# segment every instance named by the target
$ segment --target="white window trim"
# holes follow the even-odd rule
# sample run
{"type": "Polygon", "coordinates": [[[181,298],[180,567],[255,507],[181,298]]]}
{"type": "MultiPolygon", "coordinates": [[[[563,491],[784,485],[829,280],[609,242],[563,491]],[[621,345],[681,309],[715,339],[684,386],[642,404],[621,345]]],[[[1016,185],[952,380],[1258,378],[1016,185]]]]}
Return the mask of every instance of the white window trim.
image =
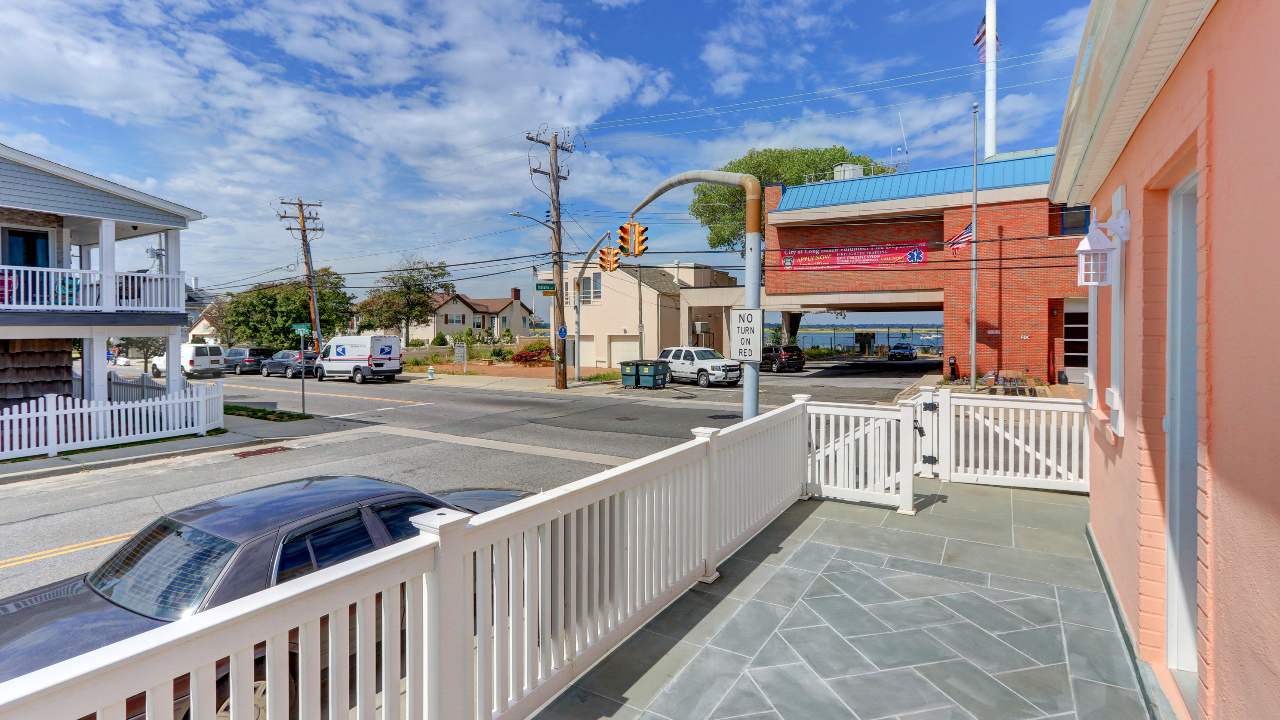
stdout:
{"type": "MultiPolygon", "coordinates": [[[[1116,436],[1124,437],[1125,334],[1126,240],[1118,233],[1110,233],[1117,246],[1112,259],[1111,309],[1110,374],[1109,385],[1105,397],[1106,404],[1110,409],[1111,428],[1116,436]]],[[[1127,207],[1126,186],[1122,185],[1117,188],[1112,197],[1112,218],[1118,217],[1127,207]]]]}

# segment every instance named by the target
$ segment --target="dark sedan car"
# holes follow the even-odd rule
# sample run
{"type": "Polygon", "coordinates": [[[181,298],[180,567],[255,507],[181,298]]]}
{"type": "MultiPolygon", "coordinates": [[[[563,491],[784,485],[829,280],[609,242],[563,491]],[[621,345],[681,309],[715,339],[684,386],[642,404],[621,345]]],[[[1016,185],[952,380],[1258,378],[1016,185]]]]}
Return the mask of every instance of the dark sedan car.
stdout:
{"type": "Polygon", "coordinates": [[[233,372],[238,375],[249,373],[260,373],[264,362],[272,357],[272,352],[269,348],[255,347],[232,347],[225,352],[223,363],[226,372],[233,372]]]}
{"type": "Polygon", "coordinates": [[[93,572],[0,600],[0,683],[5,681],[327,567],[418,534],[409,518],[442,506],[474,513],[509,503],[529,494],[518,491],[468,490],[431,496],[401,485],[359,476],[323,476],[284,482],[202,503],[162,516],[126,542],[93,572]]]}
{"type": "Polygon", "coordinates": [[[892,361],[897,360],[917,360],[917,351],[910,343],[898,343],[893,345],[888,354],[888,359],[892,361]]]}
{"type": "Polygon", "coordinates": [[[314,376],[318,354],[313,351],[304,351],[282,350],[264,361],[262,365],[261,374],[267,376],[278,374],[288,378],[292,378],[300,376],[304,373],[314,376]]]}
{"type": "Polygon", "coordinates": [[[804,369],[806,357],[802,349],[795,345],[785,345],[781,346],[764,346],[761,367],[776,373],[788,370],[799,371],[804,369]]]}

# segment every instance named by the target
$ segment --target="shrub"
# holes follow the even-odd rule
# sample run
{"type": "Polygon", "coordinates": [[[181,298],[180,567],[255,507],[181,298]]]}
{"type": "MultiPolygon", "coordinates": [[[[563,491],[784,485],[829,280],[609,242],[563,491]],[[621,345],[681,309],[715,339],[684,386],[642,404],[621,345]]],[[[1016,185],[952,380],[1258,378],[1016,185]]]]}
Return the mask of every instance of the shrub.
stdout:
{"type": "Polygon", "coordinates": [[[408,347],[425,347],[425,342],[421,339],[413,339],[408,342],[408,347]]]}
{"type": "Polygon", "coordinates": [[[621,371],[608,371],[584,377],[581,380],[588,382],[598,382],[615,381],[621,379],[621,371]]]}
{"type": "Polygon", "coordinates": [[[405,360],[403,364],[407,366],[419,366],[426,365],[427,361],[423,358],[417,357],[412,357],[405,360]]]}
{"type": "Polygon", "coordinates": [[[466,343],[469,346],[474,344],[478,341],[472,328],[468,327],[463,334],[459,341],[466,343]]]}
{"type": "Polygon", "coordinates": [[[526,346],[525,351],[540,351],[551,352],[552,348],[550,342],[546,340],[537,340],[526,346]]]}
{"type": "Polygon", "coordinates": [[[494,347],[489,354],[494,360],[505,360],[512,352],[501,347],[494,347]]]}
{"type": "Polygon", "coordinates": [[[445,335],[441,332],[438,332],[432,342],[432,345],[439,346],[448,346],[449,342],[445,335]]]}
{"type": "Polygon", "coordinates": [[[514,354],[512,359],[516,362],[532,362],[544,360],[550,355],[550,348],[540,348],[538,349],[528,348],[514,354]]]}
{"type": "Polygon", "coordinates": [[[510,327],[503,328],[503,330],[499,339],[503,343],[513,343],[515,339],[510,327]]]}

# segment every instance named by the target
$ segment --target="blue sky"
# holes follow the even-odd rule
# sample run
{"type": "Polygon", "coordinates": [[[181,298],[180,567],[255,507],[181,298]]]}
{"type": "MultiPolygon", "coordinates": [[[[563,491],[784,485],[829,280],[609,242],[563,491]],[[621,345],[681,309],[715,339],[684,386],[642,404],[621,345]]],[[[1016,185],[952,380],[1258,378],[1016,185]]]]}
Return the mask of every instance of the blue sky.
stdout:
{"type": "MultiPolygon", "coordinates": [[[[392,0],[167,0],[5,0],[0,11],[8,35],[0,53],[0,142],[199,209],[209,215],[184,235],[184,268],[206,287],[233,291],[257,280],[296,276],[297,246],[275,217],[274,201],[283,196],[322,200],[327,234],[313,248],[318,261],[346,272],[381,270],[410,250],[454,264],[536,253],[549,249],[546,230],[507,216],[514,210],[542,217],[547,197],[530,181],[527,130],[565,128],[577,143],[561,195],[568,209],[566,250],[584,249],[653,186],[676,171],[716,167],[752,148],[841,145],[883,159],[901,141],[900,112],[914,170],[966,162],[972,152],[968,108],[983,88],[972,40],[983,11],[982,0],[866,0],[859,2],[788,0],[585,0],[555,4],[528,0],[472,0],[441,3],[392,0]]],[[[1001,2],[1000,150],[1054,146],[1087,4],[1076,1],[1001,2]]],[[[663,199],[651,224],[651,250],[705,249],[705,233],[681,213],[692,192],[686,187],[663,199]]],[[[529,259],[456,269],[460,290],[476,297],[505,295],[513,285],[532,293],[529,259]]],[[[122,267],[147,267],[145,239],[118,248],[122,267]]],[[[725,256],[685,256],[680,259],[733,265],[725,256]]],[[[361,296],[372,275],[349,280],[361,296]]]]}

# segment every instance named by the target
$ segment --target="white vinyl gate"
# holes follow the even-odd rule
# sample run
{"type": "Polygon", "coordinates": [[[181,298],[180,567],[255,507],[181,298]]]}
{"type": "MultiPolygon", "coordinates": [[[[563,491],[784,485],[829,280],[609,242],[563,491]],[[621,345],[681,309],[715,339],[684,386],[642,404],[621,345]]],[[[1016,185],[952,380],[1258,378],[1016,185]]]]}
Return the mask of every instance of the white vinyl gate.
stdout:
{"type": "Polygon", "coordinates": [[[950,390],[926,387],[912,400],[919,437],[914,467],[918,474],[935,474],[944,481],[961,482],[1088,493],[1089,489],[1088,460],[1087,406],[1084,401],[1070,399],[1013,397],[954,393],[950,390]]]}
{"type": "Polygon", "coordinates": [[[809,402],[808,407],[810,450],[808,476],[808,494],[847,500],[897,505],[902,513],[913,514],[913,479],[916,469],[917,443],[914,428],[916,405],[913,401],[903,401],[896,407],[809,402]]]}

